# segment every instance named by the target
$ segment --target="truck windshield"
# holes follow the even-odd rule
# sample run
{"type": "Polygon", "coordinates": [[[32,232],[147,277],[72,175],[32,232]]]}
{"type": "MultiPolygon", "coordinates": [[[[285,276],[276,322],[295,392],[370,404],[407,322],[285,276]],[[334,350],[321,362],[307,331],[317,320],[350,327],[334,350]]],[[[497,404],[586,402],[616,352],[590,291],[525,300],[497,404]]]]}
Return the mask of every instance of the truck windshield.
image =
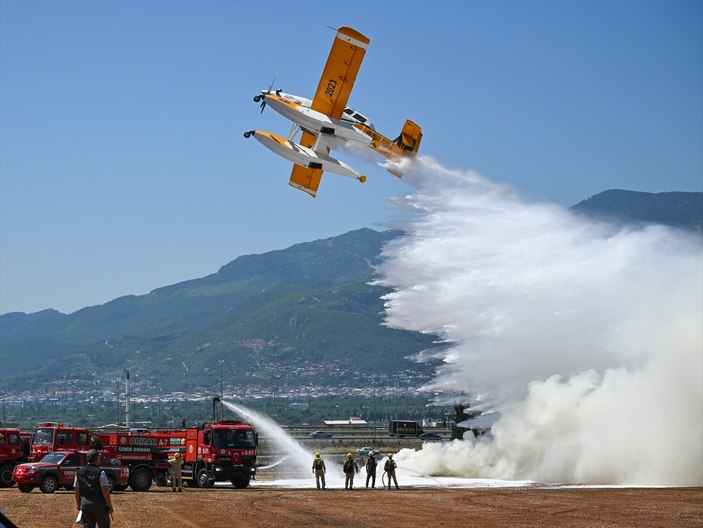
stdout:
{"type": "Polygon", "coordinates": [[[37,429],[34,435],[33,444],[36,445],[53,445],[53,438],[54,430],[50,428],[41,428],[37,429]]]}
{"type": "Polygon", "coordinates": [[[218,449],[237,448],[255,448],[255,436],[253,430],[216,429],[214,433],[214,447],[218,449]]]}

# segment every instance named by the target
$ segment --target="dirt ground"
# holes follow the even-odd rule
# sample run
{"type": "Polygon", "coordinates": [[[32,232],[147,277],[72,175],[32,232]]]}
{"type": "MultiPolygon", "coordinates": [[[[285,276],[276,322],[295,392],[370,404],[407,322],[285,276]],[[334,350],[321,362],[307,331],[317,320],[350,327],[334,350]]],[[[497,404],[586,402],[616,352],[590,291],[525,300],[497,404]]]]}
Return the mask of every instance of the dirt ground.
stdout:
{"type": "MultiPolygon", "coordinates": [[[[480,489],[412,488],[396,490],[328,490],[257,488],[238,490],[229,488],[209,489],[187,489],[182,493],[173,493],[167,488],[153,488],[147,493],[119,492],[113,495],[115,510],[112,526],[116,528],[173,527],[246,528],[273,527],[493,527],[664,527],[679,528],[703,526],[703,488],[484,488],[480,489]]],[[[21,493],[15,488],[0,490],[0,503],[6,515],[20,528],[52,528],[76,526],[73,492],[62,491],[52,494],[42,494],[36,490],[28,494],[21,493]]]]}

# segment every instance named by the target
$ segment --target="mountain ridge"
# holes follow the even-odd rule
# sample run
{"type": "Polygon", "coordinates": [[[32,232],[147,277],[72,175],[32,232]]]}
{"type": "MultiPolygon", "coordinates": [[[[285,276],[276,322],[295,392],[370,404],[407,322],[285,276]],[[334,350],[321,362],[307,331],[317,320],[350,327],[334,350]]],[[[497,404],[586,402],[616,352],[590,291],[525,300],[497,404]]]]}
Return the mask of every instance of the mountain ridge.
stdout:
{"type": "MultiPolygon", "coordinates": [[[[257,255],[243,255],[220,267],[215,273],[154,289],[145,295],[127,295],[68,314],[49,309],[27,314],[16,312],[0,315],[0,354],[3,366],[0,384],[10,390],[28,386],[41,387],[55,380],[81,380],[114,379],[125,368],[133,369],[156,384],[195,388],[212,379],[212,370],[223,358],[232,366],[227,378],[237,383],[341,384],[399,369],[429,379],[434,365],[413,363],[403,359],[435,345],[432,336],[385,328],[381,296],[390,289],[370,285],[384,244],[402,233],[364,228],[333,237],[303,243],[257,255]]],[[[659,221],[700,234],[703,223],[703,193],[640,193],[632,191],[609,190],[584,200],[572,208],[577,213],[613,222],[643,224],[659,221]]]]}

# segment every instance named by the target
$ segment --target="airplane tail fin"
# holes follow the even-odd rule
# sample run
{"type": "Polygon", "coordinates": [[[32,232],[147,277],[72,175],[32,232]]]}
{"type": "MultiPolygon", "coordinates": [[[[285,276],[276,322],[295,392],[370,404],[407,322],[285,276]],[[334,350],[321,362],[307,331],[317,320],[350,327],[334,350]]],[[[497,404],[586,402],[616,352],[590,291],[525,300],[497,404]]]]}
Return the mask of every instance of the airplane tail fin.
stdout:
{"type": "Polygon", "coordinates": [[[418,152],[422,138],[421,127],[409,119],[407,119],[399,136],[393,141],[405,154],[414,154],[418,152]]]}
{"type": "MultiPolygon", "coordinates": [[[[412,155],[418,152],[422,138],[421,127],[409,119],[407,119],[400,134],[393,142],[398,148],[402,155],[412,155]]],[[[397,177],[402,177],[402,174],[398,168],[386,168],[390,173],[397,177]]]]}

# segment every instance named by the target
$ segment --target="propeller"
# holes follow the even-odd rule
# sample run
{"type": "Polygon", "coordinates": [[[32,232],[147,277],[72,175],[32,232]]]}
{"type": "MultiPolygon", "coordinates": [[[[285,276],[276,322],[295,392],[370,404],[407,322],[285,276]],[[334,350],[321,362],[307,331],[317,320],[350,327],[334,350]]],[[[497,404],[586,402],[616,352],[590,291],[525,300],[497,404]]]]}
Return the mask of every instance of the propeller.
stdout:
{"type": "MultiPolygon", "coordinates": [[[[255,102],[261,102],[260,109],[262,114],[265,107],[266,107],[266,103],[265,96],[271,94],[273,85],[274,85],[277,75],[275,75],[267,90],[260,95],[255,96],[254,99],[255,102]]],[[[280,90],[275,91],[279,92],[280,90]]]]}

